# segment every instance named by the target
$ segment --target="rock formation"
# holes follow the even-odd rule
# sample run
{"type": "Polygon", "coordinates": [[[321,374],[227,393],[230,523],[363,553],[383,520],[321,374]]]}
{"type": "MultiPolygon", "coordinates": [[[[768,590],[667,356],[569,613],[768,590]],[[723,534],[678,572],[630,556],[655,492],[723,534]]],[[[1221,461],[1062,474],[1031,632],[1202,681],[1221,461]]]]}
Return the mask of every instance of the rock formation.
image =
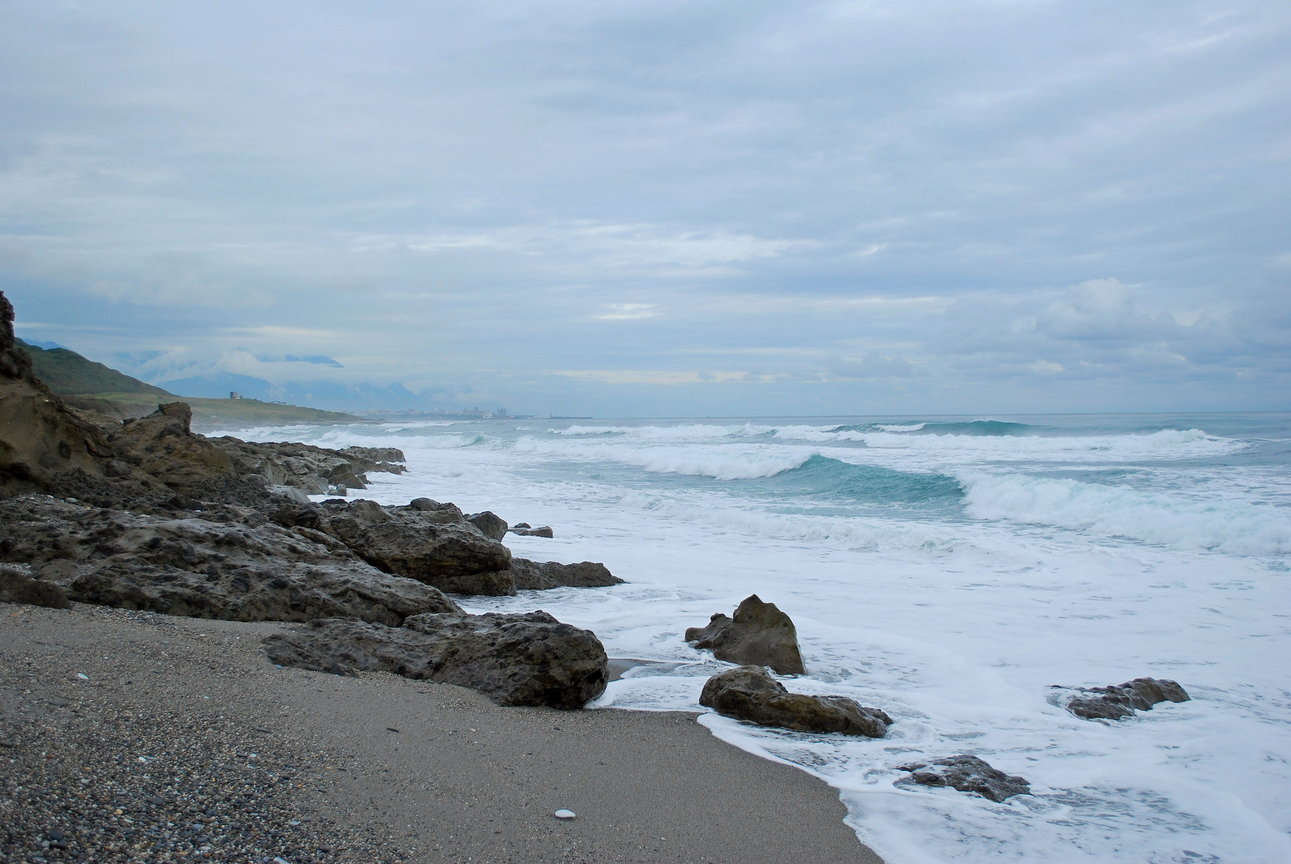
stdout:
{"type": "Polygon", "coordinates": [[[1190,701],[1190,697],[1178,683],[1172,680],[1143,677],[1122,684],[1096,688],[1062,688],[1055,685],[1054,690],[1068,692],[1065,707],[1073,714],[1084,719],[1104,719],[1117,720],[1134,716],[1136,710],[1151,710],[1154,705],[1167,701],[1177,703],[1190,701]]]}
{"type": "Polygon", "coordinates": [[[712,708],[720,714],[766,726],[772,726],[806,732],[831,733],[878,738],[882,738],[893,721],[886,713],[878,709],[864,707],[846,696],[815,696],[789,692],[761,666],[747,665],[726,671],[710,678],[705,684],[700,697],[700,704],[712,708]]]}
{"type": "Polygon", "coordinates": [[[436,589],[416,581],[386,574],[366,564],[330,537],[306,528],[285,529],[277,525],[211,521],[196,517],[170,518],[94,508],[45,496],[25,496],[0,502],[0,521],[6,527],[0,550],[6,560],[29,563],[38,568],[50,562],[64,562],[74,575],[67,580],[71,600],[194,617],[240,620],[306,621],[316,617],[348,616],[397,626],[408,616],[426,612],[459,612],[460,608],[436,589]]]}
{"type": "Polygon", "coordinates": [[[733,618],[720,613],[714,614],[704,628],[687,628],[684,639],[699,649],[711,648],[718,659],[734,663],[769,667],[779,674],[806,674],[796,636],[796,630],[790,618],[773,604],[763,602],[757,595],[752,595],[740,603],[733,618]]]}
{"type": "Polygon", "coordinates": [[[428,679],[478,690],[500,705],[538,705],[567,710],[577,709],[604,692],[608,680],[607,659],[603,646],[592,632],[561,623],[542,611],[523,614],[431,614],[409,617],[402,627],[389,627],[342,619],[316,620],[287,633],[270,636],[264,641],[270,657],[275,663],[349,675],[361,671],[386,671],[416,679],[428,679]]]}
{"type": "Polygon", "coordinates": [[[541,590],[559,587],[606,587],[624,583],[623,579],[613,576],[603,563],[585,562],[573,564],[562,564],[555,562],[538,562],[521,558],[512,558],[509,570],[516,590],[541,590]]]}
{"type": "Polygon", "coordinates": [[[1030,794],[1029,783],[1022,777],[1005,774],[978,757],[967,755],[958,755],[933,761],[931,764],[915,763],[898,766],[898,770],[913,772],[910,781],[916,784],[938,787],[950,787],[958,790],[977,794],[996,802],[1002,802],[1015,795],[1030,794]]]}

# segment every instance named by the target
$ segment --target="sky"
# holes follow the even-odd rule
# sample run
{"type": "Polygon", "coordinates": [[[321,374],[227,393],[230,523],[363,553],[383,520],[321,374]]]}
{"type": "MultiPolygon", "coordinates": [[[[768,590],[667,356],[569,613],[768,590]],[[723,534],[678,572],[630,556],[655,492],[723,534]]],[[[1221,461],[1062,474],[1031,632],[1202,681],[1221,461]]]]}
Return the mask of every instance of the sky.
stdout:
{"type": "Polygon", "coordinates": [[[325,408],[497,408],[519,413],[625,417],[1291,410],[1291,3],[1004,0],[485,2],[87,2],[0,0],[0,287],[16,304],[20,337],[57,343],[183,395],[234,385],[325,408]]]}

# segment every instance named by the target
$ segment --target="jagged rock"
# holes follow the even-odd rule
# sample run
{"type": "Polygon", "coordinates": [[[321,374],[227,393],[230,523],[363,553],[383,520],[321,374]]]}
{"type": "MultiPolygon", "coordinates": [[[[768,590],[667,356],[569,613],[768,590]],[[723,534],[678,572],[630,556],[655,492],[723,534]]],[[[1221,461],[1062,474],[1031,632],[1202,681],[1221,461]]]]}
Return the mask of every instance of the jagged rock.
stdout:
{"type": "Polygon", "coordinates": [[[235,620],[301,620],[344,615],[395,625],[417,613],[461,611],[459,607],[432,586],[383,573],[358,559],[336,540],[312,529],[211,521],[201,518],[169,518],[87,507],[44,496],[31,496],[0,501],[0,519],[6,530],[0,549],[8,560],[30,562],[38,568],[58,559],[80,563],[80,575],[70,584],[69,597],[76,601],[189,616],[235,620]]]}
{"type": "Polygon", "coordinates": [[[107,438],[118,460],[128,463],[160,481],[172,490],[193,494],[209,482],[235,478],[239,475],[230,457],[205,437],[191,431],[191,408],[183,401],[160,405],[156,411],[148,416],[128,421],[107,438]]]}
{"type": "Polygon", "coordinates": [[[553,529],[548,526],[544,526],[536,528],[531,527],[526,523],[520,523],[509,528],[508,531],[519,536],[533,536],[547,538],[554,538],[554,534],[553,529]]]}
{"type": "Polygon", "coordinates": [[[319,620],[264,640],[270,657],[276,663],[341,674],[378,670],[418,679],[428,679],[475,689],[501,705],[538,705],[575,710],[603,693],[608,679],[606,653],[594,633],[564,624],[542,611],[524,614],[433,614],[413,616],[396,628],[338,619],[319,620]]]}
{"type": "Polygon", "coordinates": [[[113,453],[101,428],[70,409],[44,384],[32,376],[30,357],[15,344],[13,329],[14,308],[0,291],[0,496],[51,488],[63,476],[78,472],[93,477],[105,476],[99,458],[110,458],[113,453]]]}
{"type": "Polygon", "coordinates": [[[898,766],[898,770],[913,772],[911,779],[915,784],[939,787],[949,787],[966,792],[975,793],[996,802],[1002,802],[1015,795],[1030,794],[1029,783],[1022,777],[1005,774],[978,757],[967,755],[958,755],[933,761],[931,764],[915,763],[898,766]]]}
{"type": "Polygon", "coordinates": [[[508,525],[506,521],[490,511],[485,511],[480,513],[472,514],[466,517],[467,521],[474,525],[488,538],[500,542],[504,539],[508,529],[508,525]]]}
{"type": "MultiPolygon", "coordinates": [[[[1084,719],[1106,719],[1117,720],[1133,716],[1136,710],[1151,710],[1154,705],[1167,701],[1177,703],[1190,701],[1190,697],[1178,683],[1172,680],[1143,677],[1118,685],[1096,688],[1078,688],[1064,706],[1073,714],[1084,719]]],[[[1069,690],[1055,685],[1056,690],[1069,690]]]]}
{"type": "Polygon", "coordinates": [[[246,442],[231,436],[206,439],[228,457],[241,477],[259,476],[264,478],[265,485],[292,487],[308,494],[327,494],[336,488],[364,489],[368,483],[367,474],[372,472],[401,473],[406,469],[395,461],[402,462],[402,453],[394,448],[380,449],[350,447],[343,450],[334,450],[293,442],[246,442]],[[368,454],[399,456],[398,460],[378,460],[368,454]]]}
{"type": "Polygon", "coordinates": [[[850,698],[841,696],[815,696],[789,692],[761,666],[745,665],[713,676],[705,684],[700,697],[700,704],[712,708],[720,714],[766,726],[772,726],[805,732],[834,733],[875,738],[882,738],[893,721],[886,713],[878,709],[863,707],[850,698]]]}
{"type": "Polygon", "coordinates": [[[326,518],[321,530],[338,538],[363,559],[384,571],[424,582],[451,593],[497,595],[514,594],[514,581],[506,574],[511,562],[510,552],[505,546],[487,538],[465,520],[440,522],[447,511],[442,508],[428,509],[418,506],[384,508],[374,502],[361,500],[351,502],[330,500],[322,505],[326,518]]]}
{"type": "Polygon", "coordinates": [[[66,590],[59,585],[40,579],[33,578],[17,567],[0,565],[0,602],[17,603],[64,609],[71,608],[66,590]]]}
{"type": "Polygon", "coordinates": [[[622,579],[615,577],[602,563],[586,562],[571,564],[562,564],[555,562],[537,562],[527,559],[512,557],[510,571],[515,589],[528,590],[540,590],[558,587],[604,587],[624,583],[622,579]]]}
{"type": "Polygon", "coordinates": [[[374,463],[405,463],[406,459],[402,450],[390,447],[384,448],[379,448],[356,446],[350,446],[336,452],[352,457],[367,460],[374,463]]]}
{"type": "Polygon", "coordinates": [[[687,628],[684,641],[694,643],[696,648],[711,648],[718,659],[734,663],[770,667],[779,674],[806,674],[796,636],[796,630],[790,618],[773,604],[764,602],[755,594],[741,602],[732,619],[720,614],[713,615],[708,625],[702,628],[687,628]]]}

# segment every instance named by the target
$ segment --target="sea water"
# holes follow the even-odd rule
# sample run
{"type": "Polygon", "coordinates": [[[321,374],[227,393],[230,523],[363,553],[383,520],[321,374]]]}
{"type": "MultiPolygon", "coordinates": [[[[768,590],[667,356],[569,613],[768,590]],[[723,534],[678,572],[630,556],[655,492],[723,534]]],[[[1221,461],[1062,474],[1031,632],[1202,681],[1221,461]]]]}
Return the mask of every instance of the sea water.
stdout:
{"type": "Polygon", "coordinates": [[[699,721],[736,747],[802,767],[838,789],[858,836],[892,864],[932,862],[1288,862],[1291,847],[1291,415],[922,417],[631,421],[485,420],[248,430],[255,440],[305,440],[325,446],[395,446],[405,450],[409,471],[401,476],[374,474],[363,496],[388,504],[425,496],[555,529],[555,539],[508,536],[514,554],[539,560],[602,561],[628,584],[606,589],[565,589],[463,601],[471,612],[544,610],[598,635],[611,656],[657,661],[634,668],[591,707],[697,711],[703,681],[728,665],[685,644],[682,633],[755,593],[791,615],[809,674],[783,680],[791,691],[845,695],[891,714],[895,723],[881,740],[760,729],[706,712],[699,721]],[[1140,676],[1176,679],[1193,698],[1116,722],[1081,721],[1054,703],[1050,686],[1106,686],[1140,676]],[[955,790],[910,786],[899,764],[969,753],[1030,782],[1032,794],[997,803],[955,790]]]}

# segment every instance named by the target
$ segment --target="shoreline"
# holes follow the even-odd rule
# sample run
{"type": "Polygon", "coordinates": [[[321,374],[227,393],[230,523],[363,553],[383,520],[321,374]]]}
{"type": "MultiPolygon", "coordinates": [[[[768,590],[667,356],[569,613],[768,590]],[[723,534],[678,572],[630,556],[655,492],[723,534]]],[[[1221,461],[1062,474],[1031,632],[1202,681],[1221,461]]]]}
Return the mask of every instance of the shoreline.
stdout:
{"type": "Polygon", "coordinates": [[[271,665],[259,642],[286,624],[213,621],[75,604],[70,612],[7,603],[0,607],[0,821],[6,861],[71,861],[88,852],[95,860],[233,860],[443,862],[782,862],[798,858],[867,864],[882,863],[842,821],[847,813],[835,790],[799,769],[762,759],[718,740],[689,713],[499,707],[473,690],[379,673],[349,678],[271,665]],[[51,829],[61,831],[69,848],[41,848],[51,829]],[[560,807],[576,811],[577,819],[563,823],[551,814],[560,807]]]}

